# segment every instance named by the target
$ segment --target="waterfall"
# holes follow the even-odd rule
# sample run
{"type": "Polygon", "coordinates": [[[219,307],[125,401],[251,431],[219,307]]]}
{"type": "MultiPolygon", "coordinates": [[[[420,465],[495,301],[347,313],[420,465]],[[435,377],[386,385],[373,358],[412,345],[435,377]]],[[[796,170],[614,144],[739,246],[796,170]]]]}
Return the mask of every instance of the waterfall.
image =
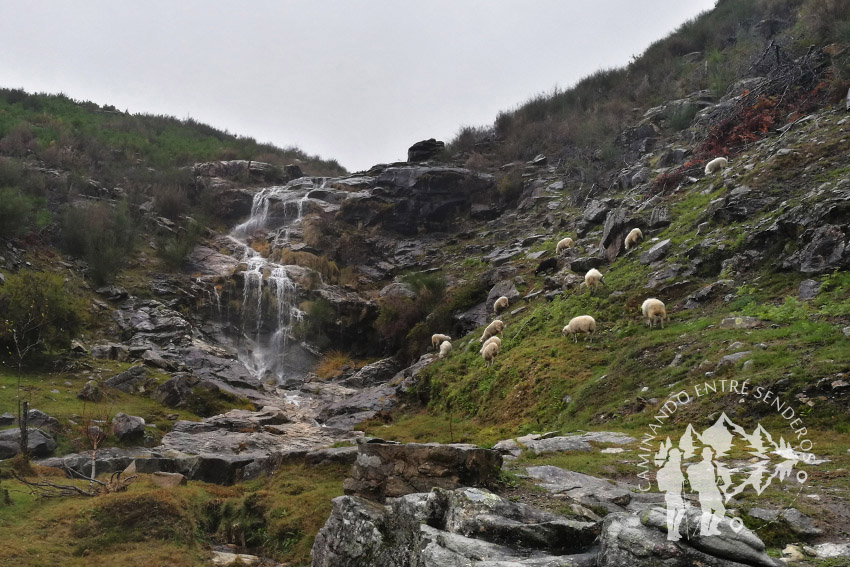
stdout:
{"type": "MultiPolygon", "coordinates": [[[[276,186],[263,188],[254,195],[250,218],[232,229],[229,238],[243,250],[242,261],[244,265],[240,329],[241,334],[239,353],[240,359],[250,372],[260,379],[279,383],[283,380],[284,366],[291,336],[296,325],[304,319],[304,313],[297,306],[298,286],[289,275],[286,266],[265,258],[250,246],[248,241],[251,236],[265,229],[270,222],[274,221],[279,234],[283,233],[283,244],[289,243],[292,228],[300,224],[303,218],[304,204],[308,199],[307,194],[317,187],[311,183],[304,187],[306,180],[301,178],[298,189],[288,186],[276,186]],[[278,216],[270,219],[273,206],[278,216]]],[[[326,180],[319,180],[323,187],[326,180]]]]}

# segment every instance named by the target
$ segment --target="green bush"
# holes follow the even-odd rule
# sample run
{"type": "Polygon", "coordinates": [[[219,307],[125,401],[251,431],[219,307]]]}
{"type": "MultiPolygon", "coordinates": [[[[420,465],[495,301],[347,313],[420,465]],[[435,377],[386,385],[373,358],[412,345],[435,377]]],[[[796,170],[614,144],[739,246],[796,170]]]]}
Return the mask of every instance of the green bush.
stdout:
{"type": "Polygon", "coordinates": [[[8,274],[5,285],[0,288],[0,311],[3,315],[0,328],[0,341],[6,353],[14,355],[16,346],[23,348],[31,346],[40,351],[66,348],[82,326],[86,317],[86,303],[65,285],[64,278],[59,274],[23,270],[15,274],[8,274]]]}
{"type": "Polygon", "coordinates": [[[0,236],[5,237],[12,237],[17,236],[22,233],[28,228],[32,214],[33,205],[32,200],[15,189],[6,187],[0,189],[0,236]]]}
{"type": "Polygon", "coordinates": [[[134,220],[129,213],[127,203],[122,202],[115,206],[104,203],[87,203],[83,206],[69,208],[64,216],[62,224],[63,244],[65,251],[83,258],[88,263],[89,269],[88,275],[99,285],[111,282],[124,264],[128,255],[132,252],[135,243],[136,229],[134,220]]]}

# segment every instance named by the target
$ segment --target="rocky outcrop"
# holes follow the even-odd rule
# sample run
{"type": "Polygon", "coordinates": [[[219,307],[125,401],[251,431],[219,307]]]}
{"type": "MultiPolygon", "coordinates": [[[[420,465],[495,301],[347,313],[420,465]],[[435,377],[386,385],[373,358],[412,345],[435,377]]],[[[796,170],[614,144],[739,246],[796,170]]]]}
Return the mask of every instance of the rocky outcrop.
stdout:
{"type": "MultiPolygon", "coordinates": [[[[358,201],[376,212],[371,222],[380,222],[384,228],[405,235],[417,235],[420,231],[429,232],[444,230],[451,226],[457,216],[468,216],[473,202],[489,200],[494,188],[492,176],[460,168],[415,166],[401,167],[388,167],[377,176],[375,188],[371,190],[372,197],[383,197],[382,201],[358,201]]],[[[342,206],[341,214],[345,215],[349,205],[347,201],[342,206]]]]}
{"type": "Polygon", "coordinates": [[[452,489],[464,486],[485,486],[495,480],[501,467],[502,457],[498,452],[479,448],[473,445],[463,445],[375,443],[363,443],[358,446],[358,455],[349,477],[344,482],[345,494],[355,495],[381,502],[387,498],[429,490],[434,487],[452,489]]]}
{"type": "Polygon", "coordinates": [[[358,567],[368,565],[372,567],[437,567],[474,564],[497,566],[591,566],[595,564],[595,552],[590,549],[599,532],[598,524],[572,520],[522,504],[510,502],[485,490],[474,488],[462,488],[449,491],[437,488],[428,493],[416,493],[393,499],[382,505],[354,496],[345,496],[334,499],[330,517],[316,537],[312,551],[313,567],[358,567]]]}
{"type": "Polygon", "coordinates": [[[705,537],[695,535],[688,538],[688,526],[699,526],[701,509],[690,507],[680,525],[681,537],[678,541],[670,541],[666,532],[666,509],[654,508],[643,512],[640,516],[621,513],[608,514],[603,522],[598,559],[598,567],[618,567],[624,565],[678,567],[689,567],[695,565],[702,565],[714,567],[776,567],[783,564],[766,555],[764,543],[752,532],[743,527],[738,533],[731,529],[728,522],[721,522],[720,527],[721,535],[705,537]]]}
{"type": "Polygon", "coordinates": [[[420,141],[412,145],[408,150],[408,162],[421,162],[426,161],[436,156],[445,149],[445,143],[432,138],[431,139],[420,141]]]}

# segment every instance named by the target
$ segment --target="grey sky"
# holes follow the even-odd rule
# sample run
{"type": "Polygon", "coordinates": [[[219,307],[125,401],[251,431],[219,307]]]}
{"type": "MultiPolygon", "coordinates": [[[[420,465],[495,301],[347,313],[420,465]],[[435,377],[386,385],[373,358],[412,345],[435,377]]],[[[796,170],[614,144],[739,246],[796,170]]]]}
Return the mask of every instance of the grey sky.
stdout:
{"type": "Polygon", "coordinates": [[[405,159],[407,146],[423,138],[450,139],[462,125],[490,125],[499,111],[511,109],[535,94],[571,84],[598,69],[622,65],[687,20],[713,6],[715,0],[427,0],[254,1],[241,3],[214,1],[0,1],[0,86],[55,93],[142,113],[191,117],[221,129],[281,146],[297,145],[308,153],[335,159],[354,172],[377,163],[405,159]]]}

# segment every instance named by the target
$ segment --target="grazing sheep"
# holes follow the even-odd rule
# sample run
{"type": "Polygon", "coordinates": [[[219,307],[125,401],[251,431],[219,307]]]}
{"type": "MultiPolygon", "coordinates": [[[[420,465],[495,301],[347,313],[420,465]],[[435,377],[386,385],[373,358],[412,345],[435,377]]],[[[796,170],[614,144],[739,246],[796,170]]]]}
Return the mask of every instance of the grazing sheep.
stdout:
{"type": "Polygon", "coordinates": [[[500,296],[495,302],[493,306],[494,313],[497,315],[509,306],[509,299],[505,296],[500,296]]]}
{"type": "Polygon", "coordinates": [[[436,350],[439,348],[442,342],[451,340],[451,337],[443,334],[433,334],[432,337],[432,347],[436,350]]]}
{"type": "Polygon", "coordinates": [[[443,341],[440,346],[439,352],[439,356],[441,359],[446,357],[452,351],[452,346],[451,342],[447,341],[443,341]]]}
{"type": "Polygon", "coordinates": [[[537,267],[534,272],[535,275],[539,275],[542,273],[549,271],[556,271],[558,267],[557,258],[553,257],[554,258],[548,258],[539,263],[537,267]]]}
{"type": "Polygon", "coordinates": [[[642,231],[638,228],[633,228],[628,234],[624,242],[626,251],[632,247],[632,246],[636,245],[638,241],[643,239],[642,231]]]}
{"type": "Polygon", "coordinates": [[[494,343],[490,343],[483,349],[481,353],[484,361],[485,366],[491,366],[495,358],[499,353],[500,349],[498,344],[494,343]]]}
{"type": "Polygon", "coordinates": [[[556,254],[560,255],[563,250],[569,249],[574,247],[574,242],[572,238],[566,237],[559,241],[556,246],[556,254]]]}
{"type": "Polygon", "coordinates": [[[491,337],[497,334],[501,333],[504,328],[505,324],[500,320],[496,319],[487,326],[484,332],[479,340],[483,343],[484,342],[491,337]]]}
{"type": "Polygon", "coordinates": [[[482,347],[478,353],[483,354],[484,349],[490,344],[497,344],[500,350],[502,340],[497,336],[493,336],[486,340],[482,346],[482,347]]]}
{"type": "Polygon", "coordinates": [[[650,328],[653,328],[655,321],[660,322],[661,328],[664,329],[664,319],[670,320],[666,312],[665,304],[661,301],[655,298],[649,298],[644,301],[641,307],[642,314],[647,317],[650,328]]]}
{"type": "Polygon", "coordinates": [[[709,175],[717,171],[719,171],[728,167],[728,159],[724,157],[717,157],[708,162],[705,167],[705,175],[709,175]]]}
{"type": "Polygon", "coordinates": [[[596,328],[596,321],[592,316],[586,315],[581,316],[577,316],[570,320],[569,324],[562,329],[562,333],[566,336],[572,334],[575,342],[577,342],[577,333],[585,333],[591,335],[591,341],[596,328]]]}
{"type": "Polygon", "coordinates": [[[589,289],[591,294],[594,293],[600,284],[604,285],[604,275],[595,268],[591,268],[586,274],[584,283],[589,289]]]}

